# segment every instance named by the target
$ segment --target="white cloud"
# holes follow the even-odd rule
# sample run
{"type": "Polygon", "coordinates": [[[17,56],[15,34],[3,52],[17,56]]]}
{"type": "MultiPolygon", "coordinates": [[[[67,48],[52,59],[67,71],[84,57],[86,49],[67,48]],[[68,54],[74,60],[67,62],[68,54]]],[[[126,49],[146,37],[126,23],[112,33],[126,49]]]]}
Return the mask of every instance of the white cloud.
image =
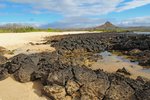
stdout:
{"type": "Polygon", "coordinates": [[[65,18],[65,20],[59,21],[54,23],[43,25],[43,27],[47,27],[58,28],[79,28],[92,27],[101,25],[107,21],[109,21],[116,25],[117,26],[126,26],[124,27],[133,26],[150,26],[150,16],[147,16],[143,17],[139,17],[127,19],[125,20],[117,21],[117,19],[110,19],[102,18],[104,19],[94,18],[87,18],[75,17],[65,18]]]}
{"type": "Polygon", "coordinates": [[[98,26],[104,23],[109,20],[109,21],[113,22],[111,21],[114,21],[114,19],[110,19],[100,18],[102,19],[98,18],[92,18],[78,17],[66,17],[65,19],[60,21],[49,24],[46,24],[41,27],[48,28],[46,27],[59,28],[82,28],[91,27],[98,26]]]}
{"type": "Polygon", "coordinates": [[[139,17],[127,19],[120,22],[119,25],[124,26],[150,26],[150,16],[147,16],[143,17],[139,17]]]}
{"type": "Polygon", "coordinates": [[[150,4],[150,0],[132,0],[132,1],[124,3],[123,6],[120,7],[115,10],[119,12],[122,11],[132,9],[143,6],[149,4],[150,4]]]}
{"type": "MultiPolygon", "coordinates": [[[[145,5],[150,4],[150,0],[133,0],[126,2],[125,2],[126,0],[93,0],[7,0],[7,1],[19,4],[26,4],[30,5],[33,9],[30,10],[35,10],[36,8],[36,13],[40,13],[37,11],[43,9],[50,11],[48,12],[55,12],[63,14],[65,16],[84,16],[91,15],[91,16],[107,14],[111,12],[116,11],[118,12],[126,10],[131,9],[145,5]],[[121,6],[119,8],[119,5],[123,5],[121,6]]],[[[33,13],[35,13],[34,11],[33,13]]]]}
{"type": "MultiPolygon", "coordinates": [[[[132,9],[143,6],[149,4],[150,4],[150,0],[132,0],[128,1],[124,0],[0,0],[2,1],[6,1],[15,3],[17,5],[25,4],[27,5],[26,10],[30,10],[28,12],[30,13],[39,14],[51,12],[53,12],[61,14],[61,16],[64,16],[64,20],[50,24],[49,25],[49,26],[58,27],[77,27],[81,26],[83,27],[87,27],[91,25],[98,25],[102,23],[108,19],[97,19],[92,16],[94,16],[107,14],[113,12],[120,12],[126,10],[132,9]]],[[[136,18],[125,20],[121,23],[119,24],[130,25],[136,25],[140,24],[144,25],[144,24],[148,25],[149,23],[149,21],[144,20],[143,17],[141,18],[136,18]]],[[[149,20],[147,17],[145,18],[149,20]]],[[[1,4],[0,6],[1,8],[1,4]]]]}
{"type": "Polygon", "coordinates": [[[45,10],[61,13],[67,16],[77,16],[94,15],[99,15],[106,14],[115,10],[116,8],[123,0],[108,0],[110,1],[104,0],[6,0],[8,1],[16,3],[24,4],[28,4],[32,6],[34,10],[35,9],[47,9],[45,10]]]}

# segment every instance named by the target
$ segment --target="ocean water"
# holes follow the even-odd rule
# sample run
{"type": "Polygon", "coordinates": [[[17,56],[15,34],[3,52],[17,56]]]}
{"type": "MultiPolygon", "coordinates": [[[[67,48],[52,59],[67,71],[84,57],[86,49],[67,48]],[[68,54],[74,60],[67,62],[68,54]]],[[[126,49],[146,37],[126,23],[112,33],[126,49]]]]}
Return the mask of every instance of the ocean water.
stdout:
{"type": "Polygon", "coordinates": [[[140,34],[150,34],[150,32],[135,32],[133,33],[140,34]]]}

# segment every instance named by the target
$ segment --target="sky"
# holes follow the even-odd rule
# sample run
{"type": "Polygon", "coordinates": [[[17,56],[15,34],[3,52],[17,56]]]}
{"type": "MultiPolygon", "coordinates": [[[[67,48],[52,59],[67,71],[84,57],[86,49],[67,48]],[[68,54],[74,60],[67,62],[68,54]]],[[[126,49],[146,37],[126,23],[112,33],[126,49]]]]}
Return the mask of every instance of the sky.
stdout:
{"type": "Polygon", "coordinates": [[[0,24],[15,23],[30,24],[35,25],[41,27],[63,28],[71,28],[86,27],[97,26],[109,21],[115,24],[115,25],[126,26],[150,26],[150,0],[0,0],[0,24]]]}

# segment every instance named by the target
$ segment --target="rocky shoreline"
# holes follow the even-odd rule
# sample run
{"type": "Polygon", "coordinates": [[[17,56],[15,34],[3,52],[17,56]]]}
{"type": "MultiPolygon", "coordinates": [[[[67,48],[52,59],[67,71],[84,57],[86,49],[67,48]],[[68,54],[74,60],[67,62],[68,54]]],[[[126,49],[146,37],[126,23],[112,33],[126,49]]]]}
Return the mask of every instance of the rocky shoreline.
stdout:
{"type": "Polygon", "coordinates": [[[117,73],[107,73],[100,69],[98,70],[93,70],[88,68],[92,62],[96,62],[98,58],[101,59],[101,56],[94,55],[95,53],[99,53],[106,50],[111,51],[113,50],[122,52],[123,54],[131,56],[131,58],[136,58],[136,61],[139,61],[139,64],[146,66],[150,66],[150,35],[125,34],[97,33],[90,33],[86,34],[67,35],[59,36],[53,36],[45,38],[47,42],[42,44],[48,44],[57,49],[53,52],[47,52],[32,54],[28,55],[22,54],[17,55],[1,63],[0,68],[0,80],[4,80],[12,74],[16,80],[23,83],[33,81],[39,80],[43,86],[42,93],[47,96],[48,96],[50,100],[150,100],[150,81],[139,76],[136,80],[129,78],[117,73]]]}

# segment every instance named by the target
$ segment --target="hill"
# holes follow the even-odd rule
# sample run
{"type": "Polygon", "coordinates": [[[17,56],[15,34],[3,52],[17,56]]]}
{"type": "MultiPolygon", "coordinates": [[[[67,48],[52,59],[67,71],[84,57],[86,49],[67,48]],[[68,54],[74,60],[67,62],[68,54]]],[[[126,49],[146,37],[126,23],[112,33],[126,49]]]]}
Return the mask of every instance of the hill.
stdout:
{"type": "Polygon", "coordinates": [[[89,28],[85,29],[87,30],[92,31],[97,31],[110,32],[119,32],[126,31],[126,29],[119,27],[115,25],[108,21],[103,24],[95,27],[89,28]]]}
{"type": "Polygon", "coordinates": [[[102,25],[96,27],[93,29],[106,29],[104,30],[110,29],[114,29],[119,28],[110,22],[108,21],[102,25]]]}

